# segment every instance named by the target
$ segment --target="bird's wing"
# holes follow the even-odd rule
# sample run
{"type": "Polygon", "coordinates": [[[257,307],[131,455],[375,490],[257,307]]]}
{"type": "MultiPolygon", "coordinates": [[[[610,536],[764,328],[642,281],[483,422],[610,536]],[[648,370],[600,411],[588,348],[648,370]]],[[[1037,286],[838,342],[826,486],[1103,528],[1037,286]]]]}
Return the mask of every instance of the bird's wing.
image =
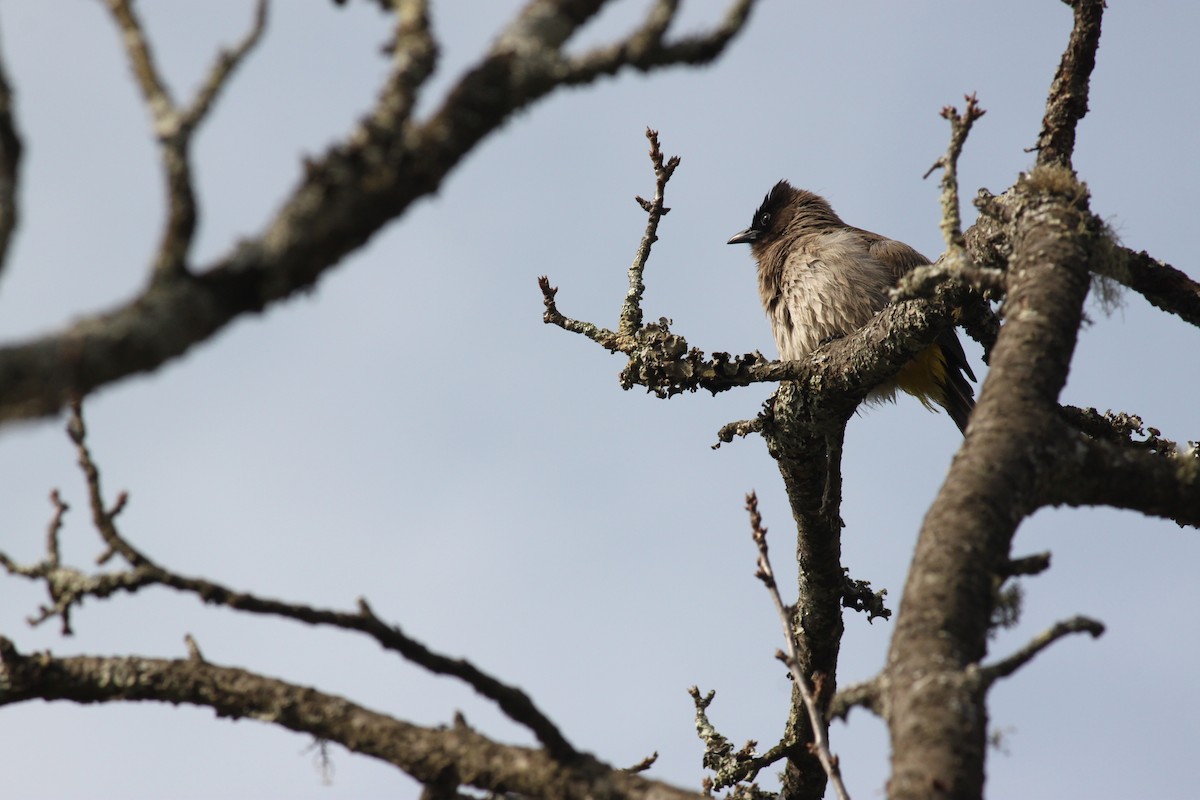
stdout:
{"type": "MultiPolygon", "coordinates": [[[[926,257],[908,245],[864,230],[862,234],[871,242],[870,249],[871,255],[890,268],[896,282],[904,275],[916,267],[931,263],[926,257]]],[[[952,327],[943,332],[937,339],[937,343],[941,348],[948,367],[960,370],[968,375],[972,381],[977,380],[967,360],[961,343],[952,327]]]]}
{"type": "Polygon", "coordinates": [[[860,231],[861,235],[869,242],[870,254],[879,261],[889,267],[893,274],[894,282],[898,283],[901,277],[916,267],[932,263],[928,259],[909,245],[866,231],[860,231]]]}

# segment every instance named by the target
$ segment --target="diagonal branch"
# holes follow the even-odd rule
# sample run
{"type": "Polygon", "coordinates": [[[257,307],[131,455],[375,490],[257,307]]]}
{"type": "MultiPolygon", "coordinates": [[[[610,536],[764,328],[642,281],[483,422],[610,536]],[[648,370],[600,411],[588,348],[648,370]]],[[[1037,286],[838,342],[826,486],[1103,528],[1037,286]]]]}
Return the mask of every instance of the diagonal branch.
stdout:
{"type": "Polygon", "coordinates": [[[1136,252],[1122,248],[1118,251],[1122,259],[1122,264],[1111,272],[1111,276],[1143,295],[1152,304],[1160,309],[1176,315],[1193,326],[1200,327],[1200,283],[1174,267],[1152,257],[1144,251],[1136,252]]]}
{"type": "Polygon", "coordinates": [[[1059,622],[1047,630],[1042,632],[1023,647],[1008,657],[994,664],[980,667],[979,672],[985,686],[989,686],[999,679],[1010,676],[1053,643],[1066,636],[1077,633],[1087,633],[1096,639],[1104,633],[1105,628],[1102,623],[1083,616],[1078,616],[1059,622]]]}
{"type": "Polygon", "coordinates": [[[1063,0],[1074,10],[1074,24],[1069,40],[1050,88],[1042,128],[1035,146],[1038,165],[1058,164],[1070,168],[1075,144],[1077,124],[1088,111],[1089,82],[1093,70],[1100,36],[1105,0],[1063,0]]]}
{"type": "MultiPolygon", "coordinates": [[[[465,155],[512,116],[564,84],[587,82],[600,74],[563,74],[562,46],[578,28],[604,5],[603,0],[532,0],[522,10],[481,61],[458,81],[438,108],[421,123],[391,124],[392,111],[405,105],[386,89],[363,123],[321,157],[307,163],[301,181],[266,228],[232,248],[226,256],[181,280],[158,280],[122,308],[80,320],[53,334],[0,348],[0,422],[55,414],[68,402],[128,376],[154,370],[212,336],[240,316],[258,312],[309,287],[411,206],[415,200],[433,192],[465,155]]],[[[617,59],[608,66],[644,69],[709,61],[719,55],[744,23],[754,0],[734,0],[723,22],[709,32],[617,59]]],[[[168,274],[183,261],[181,248],[167,247],[156,258],[155,274],[168,274]]],[[[134,66],[140,82],[156,98],[162,85],[153,70],[134,66]]],[[[414,87],[426,66],[393,69],[392,86],[411,80],[414,87]]],[[[411,37],[398,37],[396,47],[424,40],[417,20],[411,37]]],[[[421,6],[412,4],[409,20],[416,20],[421,6]]],[[[134,53],[149,52],[143,42],[134,53]]],[[[128,0],[108,0],[122,7],[128,0]]],[[[394,64],[406,57],[395,53],[394,64]]]]}
{"type": "Polygon", "coordinates": [[[424,728],[370,710],[347,699],[236,668],[218,666],[197,658],[170,660],[129,657],[55,657],[49,653],[21,654],[10,640],[0,637],[0,707],[34,699],[88,703],[144,701],[182,703],[212,708],[218,716],[234,719],[252,718],[343,745],[351,751],[383,760],[425,783],[443,782],[449,773],[457,784],[498,793],[512,792],[529,797],[554,796],[569,800],[600,797],[653,798],[660,800],[699,800],[699,796],[607,765],[584,753],[568,762],[557,761],[546,751],[496,743],[457,720],[453,727],[424,728]]]}
{"type": "Polygon", "coordinates": [[[566,761],[579,755],[553,724],[521,689],[503,683],[466,661],[438,654],[377,617],[363,598],[359,600],[357,613],[334,611],[258,597],[202,578],[189,577],[164,569],[134,547],[118,530],[114,520],[126,504],[127,494],[122,493],[111,510],[106,505],[101,491],[99,471],[85,442],[86,431],[79,406],[75,405],[67,430],[79,453],[79,464],[87,482],[94,526],[107,547],[100,563],[119,553],[132,568],[90,576],[61,564],[58,536],[67,507],[55,492],[50,495],[56,510],[48,532],[46,557],[35,565],[20,565],[0,551],[0,564],[11,574],[45,582],[52,603],[29,621],[35,625],[55,616],[62,618],[64,633],[70,634],[70,611],[88,597],[105,598],[119,592],[135,593],[146,587],[163,586],[194,595],[205,603],[223,605],[235,610],[360,632],[376,640],[381,646],[436,674],[456,677],[498,705],[512,720],[530,729],[555,760],[566,761]]]}

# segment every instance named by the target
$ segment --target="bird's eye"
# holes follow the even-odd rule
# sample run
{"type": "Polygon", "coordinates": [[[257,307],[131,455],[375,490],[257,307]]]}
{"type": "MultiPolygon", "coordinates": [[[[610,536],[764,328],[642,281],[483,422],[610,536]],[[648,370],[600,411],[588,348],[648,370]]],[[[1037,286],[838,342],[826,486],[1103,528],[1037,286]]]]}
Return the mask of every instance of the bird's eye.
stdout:
{"type": "Polygon", "coordinates": [[[757,227],[761,230],[765,229],[769,226],[771,219],[771,215],[769,212],[765,212],[760,215],[759,223],[757,227]]]}

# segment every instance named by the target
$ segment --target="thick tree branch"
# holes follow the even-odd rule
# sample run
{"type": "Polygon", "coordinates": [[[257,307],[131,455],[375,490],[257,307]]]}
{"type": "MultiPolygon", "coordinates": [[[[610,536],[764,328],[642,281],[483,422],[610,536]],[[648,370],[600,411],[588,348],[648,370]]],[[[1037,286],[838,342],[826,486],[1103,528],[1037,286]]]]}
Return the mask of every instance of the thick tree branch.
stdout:
{"type": "Polygon", "coordinates": [[[1190,278],[1184,273],[1168,264],[1153,258],[1146,251],[1135,252],[1123,248],[1119,251],[1123,262],[1109,275],[1142,295],[1153,305],[1160,309],[1176,315],[1193,326],[1200,327],[1200,283],[1190,278]]]}
{"type": "Polygon", "coordinates": [[[1173,446],[1163,451],[1148,449],[1144,443],[1121,443],[1080,436],[1066,429],[1053,439],[1051,470],[1047,480],[1040,484],[1037,501],[1040,505],[1105,506],[1135,510],[1145,514],[1171,520],[1182,526],[1200,527],[1200,451],[1192,447],[1177,453],[1173,446]]]}
{"type": "MultiPolygon", "coordinates": [[[[486,56],[459,81],[435,112],[421,123],[385,124],[405,114],[412,104],[403,94],[412,91],[431,64],[432,51],[422,30],[421,5],[409,6],[407,34],[397,36],[392,77],[366,121],[322,157],[309,163],[301,182],[265,229],[213,264],[177,279],[155,282],[130,303],[114,311],[82,319],[65,330],[27,342],[0,348],[0,422],[54,414],[68,402],[127,376],[155,369],[215,334],[239,316],[261,310],[313,285],[320,277],[408,209],[414,200],[430,193],[481,139],[496,130],[512,116],[564,83],[592,80],[601,72],[574,69],[561,47],[604,4],[602,0],[533,0],[508,27],[486,56]],[[407,43],[422,52],[399,52],[407,43]]],[[[709,33],[671,43],[640,47],[604,67],[646,69],[715,59],[741,27],[754,2],[735,0],[724,21],[709,33]]],[[[151,106],[163,105],[154,71],[134,66],[140,83],[154,99],[151,106]]],[[[178,258],[170,254],[157,262],[167,265],[178,258]]]]}
{"type": "Polygon", "coordinates": [[[986,736],[985,689],[971,674],[985,652],[994,599],[994,582],[1010,563],[1009,548],[1018,523],[1037,508],[1039,487],[1052,476],[1042,442],[1052,439],[1062,424],[1057,402],[1073,351],[1089,281],[1088,264],[1102,237],[1103,225],[1088,212],[1086,191],[1064,167],[1039,167],[1014,186],[1013,245],[1006,316],[964,445],[925,520],[909,574],[884,675],[888,686],[885,708],[893,746],[892,798],[981,797],[986,736]]]}
{"type": "Polygon", "coordinates": [[[148,701],[190,704],[212,708],[218,716],[234,719],[252,718],[343,745],[348,750],[388,762],[426,784],[446,781],[497,793],[511,792],[532,797],[586,798],[607,797],[647,798],[656,800],[695,799],[699,796],[606,765],[585,754],[563,763],[545,751],[495,743],[458,721],[452,728],[427,729],[371,711],[349,700],[235,668],[217,666],[198,659],[168,660],[127,657],[55,657],[47,653],[23,656],[9,639],[0,637],[0,706],[37,699],[86,703],[148,701]]]}

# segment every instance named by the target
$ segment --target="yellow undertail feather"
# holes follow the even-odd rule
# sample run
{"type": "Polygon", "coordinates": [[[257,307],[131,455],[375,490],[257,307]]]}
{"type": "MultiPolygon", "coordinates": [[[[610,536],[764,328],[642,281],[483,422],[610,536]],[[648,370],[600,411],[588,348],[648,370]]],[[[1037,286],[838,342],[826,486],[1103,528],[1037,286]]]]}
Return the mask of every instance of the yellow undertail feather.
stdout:
{"type": "Polygon", "coordinates": [[[971,389],[965,378],[958,369],[948,366],[945,353],[941,345],[935,344],[920,353],[902,368],[892,380],[887,381],[873,389],[866,399],[868,404],[894,401],[897,390],[901,390],[919,400],[928,410],[936,412],[941,408],[945,410],[960,429],[964,431],[974,402],[971,389]]]}
{"type": "Polygon", "coordinates": [[[946,402],[946,364],[941,348],[935,344],[920,353],[900,370],[895,379],[898,388],[915,397],[929,410],[936,411],[934,403],[944,406],[946,402]]]}

